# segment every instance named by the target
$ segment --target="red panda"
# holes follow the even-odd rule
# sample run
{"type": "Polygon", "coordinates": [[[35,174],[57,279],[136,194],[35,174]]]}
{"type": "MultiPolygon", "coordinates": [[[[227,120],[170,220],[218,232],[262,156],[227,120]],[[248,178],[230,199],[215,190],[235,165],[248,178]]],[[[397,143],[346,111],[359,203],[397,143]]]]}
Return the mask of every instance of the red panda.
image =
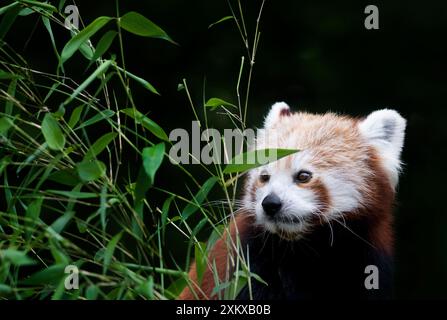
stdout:
{"type": "Polygon", "coordinates": [[[268,285],[255,280],[238,294],[238,299],[252,299],[373,298],[386,298],[392,296],[393,252],[392,209],[401,165],[400,156],[403,145],[406,122],[396,111],[387,109],[379,110],[361,119],[329,113],[320,115],[301,112],[292,112],[287,104],[281,102],[273,105],[264,123],[264,128],[257,133],[256,149],[274,148],[299,149],[299,152],[250,171],[247,175],[243,200],[243,209],[231,222],[229,232],[216,242],[209,256],[210,263],[199,286],[194,263],[189,274],[192,283],[180,294],[179,299],[217,299],[215,272],[221,281],[235,270],[234,262],[227,257],[235,250],[228,246],[228,237],[235,238],[239,235],[241,246],[250,263],[250,271],[260,276],[268,285]],[[367,288],[365,268],[372,265],[378,268],[378,288],[367,288]],[[216,270],[210,268],[214,263],[216,270]]]}

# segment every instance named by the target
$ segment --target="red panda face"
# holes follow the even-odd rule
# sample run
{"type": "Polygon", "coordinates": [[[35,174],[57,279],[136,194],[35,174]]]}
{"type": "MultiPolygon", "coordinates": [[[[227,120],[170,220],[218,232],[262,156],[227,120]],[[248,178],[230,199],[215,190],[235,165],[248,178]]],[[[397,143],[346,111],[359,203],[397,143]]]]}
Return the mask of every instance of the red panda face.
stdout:
{"type": "Polygon", "coordinates": [[[299,149],[297,153],[253,170],[248,174],[247,191],[244,200],[245,207],[256,215],[256,222],[272,233],[276,233],[287,239],[295,239],[311,231],[315,225],[335,221],[343,222],[346,217],[374,204],[380,197],[381,192],[394,192],[400,167],[400,155],[403,143],[405,120],[395,111],[386,109],[374,112],[364,120],[332,114],[317,115],[305,113],[291,113],[289,107],[284,103],[275,103],[266,119],[264,128],[258,132],[256,149],[276,148],[299,149]]]}

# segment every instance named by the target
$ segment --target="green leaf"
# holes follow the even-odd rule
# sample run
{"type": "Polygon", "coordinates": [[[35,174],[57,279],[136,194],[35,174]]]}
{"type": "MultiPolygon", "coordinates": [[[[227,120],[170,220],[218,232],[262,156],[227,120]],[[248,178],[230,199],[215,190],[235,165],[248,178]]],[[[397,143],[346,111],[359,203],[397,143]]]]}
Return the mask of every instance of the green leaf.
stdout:
{"type": "Polygon", "coordinates": [[[100,198],[100,207],[97,212],[98,212],[100,216],[101,226],[104,233],[105,233],[106,223],[107,203],[107,186],[104,184],[101,189],[100,198]]]}
{"type": "Polygon", "coordinates": [[[27,16],[32,14],[36,12],[36,11],[31,8],[24,8],[20,11],[19,15],[22,16],[27,16]]]}
{"type": "Polygon", "coordinates": [[[12,8],[19,6],[19,3],[18,2],[14,2],[10,4],[0,8],[0,15],[4,14],[6,12],[12,8]]]}
{"type": "Polygon", "coordinates": [[[4,40],[3,39],[6,35],[15,21],[18,15],[21,10],[20,6],[16,6],[18,7],[12,7],[7,10],[5,14],[2,18],[0,22],[0,40],[4,40]]]}
{"type": "Polygon", "coordinates": [[[220,106],[230,106],[236,108],[237,108],[235,105],[223,100],[219,98],[211,98],[206,102],[205,107],[208,107],[212,109],[210,110],[213,110],[220,106]]]}
{"type": "Polygon", "coordinates": [[[1,119],[0,117],[0,135],[5,135],[9,129],[13,126],[13,121],[10,119],[6,117],[2,117],[1,119]]]}
{"type": "Polygon", "coordinates": [[[4,296],[12,293],[13,291],[13,290],[10,286],[3,284],[0,283],[0,296],[4,296]]]}
{"type": "Polygon", "coordinates": [[[268,286],[268,283],[261,278],[258,274],[254,273],[251,272],[250,275],[252,277],[259,282],[266,286],[268,286]]]}
{"type": "Polygon", "coordinates": [[[59,125],[57,121],[51,113],[47,113],[44,118],[41,129],[45,139],[50,149],[62,151],[64,147],[65,143],[65,138],[59,125]]]}
{"type": "MultiPolygon", "coordinates": [[[[58,60],[60,60],[60,56],[58,51],[57,48],[54,36],[49,18],[45,16],[41,15],[42,21],[50,37],[50,38],[53,48],[54,51],[58,60]]],[[[32,10],[31,12],[33,12],[32,10]]]]}
{"type": "Polygon", "coordinates": [[[55,232],[60,234],[65,228],[67,224],[71,221],[75,214],[75,212],[73,211],[69,211],[54,221],[50,226],[55,232]]]}
{"type": "Polygon", "coordinates": [[[221,238],[225,231],[225,226],[223,225],[218,225],[212,232],[208,239],[207,244],[207,250],[211,250],[214,246],[217,241],[221,238]]]}
{"type": "Polygon", "coordinates": [[[162,237],[164,240],[165,236],[165,231],[168,215],[171,203],[175,197],[174,195],[173,195],[168,198],[167,198],[163,204],[162,209],[161,224],[162,222],[162,237]]]}
{"type": "Polygon", "coordinates": [[[31,234],[31,230],[30,230],[33,226],[38,220],[40,216],[41,209],[43,201],[43,197],[39,197],[29,204],[26,210],[26,214],[25,215],[28,220],[25,223],[26,231],[25,229],[27,238],[29,238],[31,234]]]}
{"type": "Polygon", "coordinates": [[[2,158],[1,157],[0,164],[0,176],[1,176],[8,165],[10,164],[12,160],[10,155],[9,155],[2,158]]]}
{"type": "Polygon", "coordinates": [[[170,284],[170,286],[166,289],[165,293],[170,294],[172,299],[177,298],[187,285],[188,283],[185,277],[181,277],[179,278],[170,284]]]}
{"type": "Polygon", "coordinates": [[[84,181],[86,182],[93,181],[101,177],[105,174],[106,170],[106,167],[104,163],[98,160],[94,160],[92,161],[84,161],[80,163],[78,163],[76,167],[80,178],[84,181]]]}
{"type": "Polygon", "coordinates": [[[154,182],[155,174],[160,166],[163,160],[165,149],[165,143],[160,143],[155,146],[144,148],[142,153],[143,163],[144,168],[146,173],[149,177],[151,186],[154,182]]]}
{"type": "Polygon", "coordinates": [[[246,277],[238,277],[231,282],[231,286],[229,292],[226,292],[226,294],[234,294],[234,295],[229,297],[231,300],[231,298],[235,299],[243,288],[246,287],[246,286],[248,282],[248,278],[246,277]]]}
{"type": "Polygon", "coordinates": [[[225,168],[223,172],[228,173],[243,172],[278,160],[282,158],[300,151],[295,149],[262,149],[246,152],[247,153],[242,153],[233,158],[230,162],[225,168]]]}
{"type": "Polygon", "coordinates": [[[85,296],[87,300],[96,300],[99,292],[99,288],[96,285],[92,284],[93,285],[88,286],[85,293],[85,296]]]}
{"type": "Polygon", "coordinates": [[[117,135],[117,133],[113,132],[111,132],[104,135],[97,140],[90,148],[85,155],[83,160],[86,161],[94,159],[97,155],[101,153],[114,139],[117,135]]]}
{"type": "Polygon", "coordinates": [[[157,137],[165,141],[169,141],[169,139],[165,132],[160,126],[137,110],[132,108],[127,108],[120,111],[122,112],[134,119],[136,122],[140,124],[151,132],[157,137]]]}
{"type": "Polygon", "coordinates": [[[231,287],[232,282],[228,281],[226,282],[224,282],[220,283],[214,287],[211,293],[211,296],[218,296],[219,293],[224,290],[231,287]]]}
{"type": "Polygon", "coordinates": [[[121,27],[127,31],[140,36],[164,39],[174,44],[178,44],[172,40],[167,34],[167,33],[151,21],[140,14],[136,12],[128,12],[118,20],[121,27]]]}
{"type": "Polygon", "coordinates": [[[100,112],[86,121],[84,122],[75,129],[77,130],[83,128],[84,128],[98,122],[111,117],[115,115],[115,112],[111,110],[107,109],[107,110],[100,111],[100,112]]]}
{"type": "Polygon", "coordinates": [[[66,253],[61,247],[60,243],[55,239],[54,238],[50,238],[50,250],[55,262],[58,264],[65,264],[65,265],[69,264],[70,260],[66,253]]]}
{"type": "Polygon", "coordinates": [[[201,285],[205,271],[207,267],[206,244],[202,242],[199,242],[195,244],[195,254],[196,270],[197,274],[198,284],[201,285]]]}
{"type": "Polygon", "coordinates": [[[71,186],[75,186],[79,184],[80,182],[79,178],[75,170],[74,170],[70,168],[69,169],[65,169],[57,171],[51,174],[48,178],[50,180],[64,185],[71,186]]]}
{"type": "Polygon", "coordinates": [[[142,203],[145,197],[145,194],[150,187],[151,187],[150,180],[148,176],[145,171],[144,167],[142,166],[139,171],[137,177],[137,179],[135,185],[134,193],[135,207],[136,211],[138,212],[142,211],[142,203]]]}
{"type": "Polygon", "coordinates": [[[102,37],[99,41],[96,47],[96,49],[92,58],[92,61],[95,61],[105,53],[110,47],[113,42],[114,39],[118,33],[116,31],[110,30],[102,36],[102,37]]]}
{"type": "Polygon", "coordinates": [[[80,47],[83,44],[87,41],[98,31],[109,22],[113,18],[103,16],[99,17],[69,40],[62,50],[61,57],[61,65],[68,60],[80,47]]]}
{"type": "MultiPolygon", "coordinates": [[[[16,95],[17,79],[13,79],[10,83],[10,84],[8,88],[8,95],[12,97],[15,97],[16,95]]],[[[14,104],[13,99],[7,99],[9,100],[5,102],[5,114],[12,115],[14,104]]]]}
{"type": "MultiPolygon", "coordinates": [[[[45,142],[45,143],[40,144],[31,154],[23,161],[17,169],[16,173],[17,172],[18,173],[26,166],[30,164],[37,158],[47,149],[48,145],[49,144],[45,142]]],[[[61,157],[59,153],[54,159],[57,157],[61,157]]],[[[50,164],[47,165],[50,166],[50,164]]]]}
{"type": "Polygon", "coordinates": [[[81,114],[84,108],[84,105],[83,105],[76,107],[73,111],[68,122],[68,124],[70,128],[74,128],[75,125],[79,122],[81,114]]]}
{"type": "Polygon", "coordinates": [[[149,276],[148,279],[143,282],[137,287],[136,286],[136,291],[141,294],[148,299],[152,300],[153,298],[154,300],[154,280],[152,276],[149,276]]]}
{"type": "Polygon", "coordinates": [[[67,105],[69,103],[74,99],[91,84],[94,80],[98,78],[105,73],[113,62],[114,61],[108,60],[106,60],[102,62],[102,63],[89,77],[76,88],[73,92],[63,103],[63,105],[67,105]]]}
{"type": "Polygon", "coordinates": [[[218,178],[214,176],[212,177],[211,177],[205,182],[197,193],[194,197],[192,203],[188,203],[188,204],[184,209],[181,214],[182,218],[186,220],[187,218],[198,210],[200,206],[206,198],[208,194],[218,180],[218,178]]]}
{"type": "Polygon", "coordinates": [[[30,0],[19,0],[20,3],[23,3],[33,7],[51,11],[53,12],[57,12],[57,8],[53,6],[50,4],[42,2],[30,0]]]}
{"type": "Polygon", "coordinates": [[[27,285],[31,285],[52,284],[57,284],[63,278],[64,274],[65,265],[56,264],[35,273],[28,278],[23,281],[22,280],[22,284],[27,285]]]}
{"type": "Polygon", "coordinates": [[[0,80],[7,80],[14,79],[18,79],[22,78],[22,76],[11,73],[5,72],[4,70],[0,70],[0,80]]]}
{"type": "Polygon", "coordinates": [[[47,193],[63,196],[68,198],[83,199],[93,198],[97,198],[99,195],[95,193],[84,192],[72,191],[50,190],[46,190],[47,193]]]}
{"type": "Polygon", "coordinates": [[[208,28],[210,28],[225,21],[235,18],[232,16],[226,16],[213,23],[208,26],[208,28]]]}
{"type": "Polygon", "coordinates": [[[0,250],[0,260],[3,260],[12,263],[13,265],[20,266],[32,265],[36,263],[33,259],[29,258],[24,251],[20,251],[13,249],[8,249],[4,250],[0,250]]]}
{"type": "Polygon", "coordinates": [[[104,253],[103,270],[103,274],[105,274],[110,264],[116,247],[122,236],[122,232],[120,232],[112,238],[106,247],[104,253]]]}
{"type": "Polygon", "coordinates": [[[144,79],[133,74],[126,70],[125,70],[118,66],[115,67],[122,72],[123,72],[132,79],[136,81],[142,85],[142,86],[150,91],[155,94],[160,95],[158,91],[153,87],[151,83],[150,83],[144,79]]]}
{"type": "Polygon", "coordinates": [[[81,53],[86,59],[91,61],[91,60],[93,57],[94,53],[93,49],[90,45],[90,42],[84,42],[79,48],[79,50],[81,53]]]}

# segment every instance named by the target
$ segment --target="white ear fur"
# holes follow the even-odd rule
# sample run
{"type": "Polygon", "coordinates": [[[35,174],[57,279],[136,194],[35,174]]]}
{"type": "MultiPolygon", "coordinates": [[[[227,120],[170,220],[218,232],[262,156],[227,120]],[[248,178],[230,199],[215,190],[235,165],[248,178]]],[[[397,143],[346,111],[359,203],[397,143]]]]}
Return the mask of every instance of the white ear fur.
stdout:
{"type": "Polygon", "coordinates": [[[393,187],[397,186],[398,176],[401,166],[400,156],[403,145],[406,124],[406,120],[397,112],[395,110],[383,109],[371,113],[368,117],[359,124],[359,128],[362,135],[378,150],[384,166],[390,177],[393,187]]]}
{"type": "Polygon", "coordinates": [[[273,105],[265,119],[264,123],[264,127],[266,128],[270,128],[276,124],[280,119],[282,116],[287,115],[290,113],[290,107],[284,102],[278,102],[274,104],[273,105]]]}

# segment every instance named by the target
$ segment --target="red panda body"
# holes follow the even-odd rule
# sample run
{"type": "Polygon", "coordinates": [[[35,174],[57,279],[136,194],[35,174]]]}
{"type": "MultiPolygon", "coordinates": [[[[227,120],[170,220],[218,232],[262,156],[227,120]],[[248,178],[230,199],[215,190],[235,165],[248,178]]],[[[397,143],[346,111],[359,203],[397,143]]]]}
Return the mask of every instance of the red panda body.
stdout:
{"type": "Polygon", "coordinates": [[[248,173],[243,201],[244,205],[230,225],[230,231],[215,244],[210,254],[208,267],[199,285],[194,264],[190,272],[191,285],[182,292],[179,299],[215,299],[220,296],[212,291],[216,286],[215,276],[212,271],[213,263],[217,268],[219,281],[227,281],[235,271],[233,244],[238,234],[243,252],[250,266],[250,271],[260,276],[267,284],[254,280],[239,293],[237,299],[298,299],[321,298],[333,299],[342,298],[383,298],[391,296],[393,248],[392,210],[400,166],[400,155],[403,144],[405,121],[396,111],[386,109],[374,112],[364,119],[359,119],[332,114],[316,115],[305,113],[292,113],[286,103],[277,103],[272,108],[266,119],[264,128],[258,133],[256,149],[275,148],[300,149],[298,153],[252,170],[248,173]],[[367,279],[371,271],[370,266],[377,271],[377,286],[368,286],[367,279]]]}
{"type": "Polygon", "coordinates": [[[251,294],[247,286],[238,294],[238,299],[273,300],[318,299],[362,299],[387,298],[391,296],[392,271],[392,255],[383,249],[371,247],[371,240],[368,236],[369,222],[360,220],[347,222],[345,227],[335,223],[332,227],[326,225],[316,228],[308,238],[297,241],[285,241],[276,235],[269,235],[259,242],[259,230],[251,230],[243,235],[243,243],[250,248],[248,253],[252,272],[260,276],[269,286],[256,281],[252,281],[251,294]],[[369,272],[365,272],[366,268],[371,265],[376,266],[379,271],[378,288],[369,288],[364,284],[369,272]]]}

